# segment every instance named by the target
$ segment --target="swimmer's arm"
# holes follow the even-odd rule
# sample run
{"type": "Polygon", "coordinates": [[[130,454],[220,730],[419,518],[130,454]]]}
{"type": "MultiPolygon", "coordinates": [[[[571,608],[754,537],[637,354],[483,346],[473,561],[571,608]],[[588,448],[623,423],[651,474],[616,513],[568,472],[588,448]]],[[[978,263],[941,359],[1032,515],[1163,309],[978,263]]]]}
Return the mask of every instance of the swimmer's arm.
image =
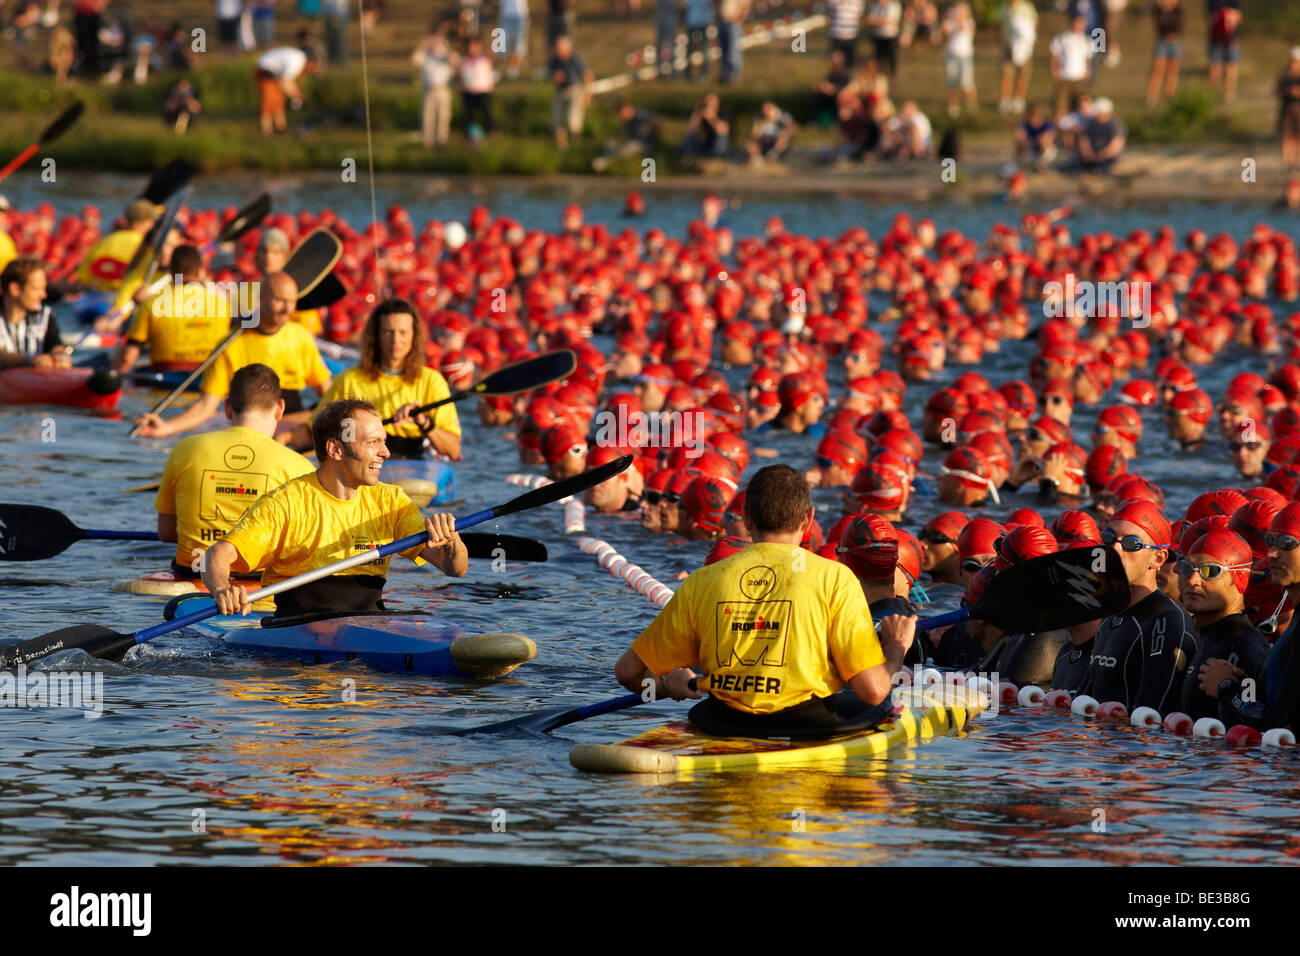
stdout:
{"type": "Polygon", "coordinates": [[[637,654],[630,647],[616,664],[614,675],[619,684],[628,690],[637,693],[643,693],[647,688],[646,680],[653,683],[656,697],[669,696],[676,700],[702,698],[702,694],[690,688],[687,683],[697,675],[689,668],[678,668],[669,672],[661,677],[648,668],[637,654]]]}

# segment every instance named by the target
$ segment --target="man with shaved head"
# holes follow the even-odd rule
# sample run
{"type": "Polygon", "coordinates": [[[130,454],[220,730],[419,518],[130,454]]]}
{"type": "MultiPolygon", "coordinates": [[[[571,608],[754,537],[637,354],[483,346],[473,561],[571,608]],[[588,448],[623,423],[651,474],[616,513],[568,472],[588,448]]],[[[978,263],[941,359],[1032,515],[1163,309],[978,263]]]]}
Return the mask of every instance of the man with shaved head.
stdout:
{"type": "Polygon", "coordinates": [[[282,385],[288,419],[305,408],[300,391],[309,385],[318,395],[323,395],[331,383],[330,374],[321,357],[314,338],[306,328],[290,321],[296,307],[298,292],[296,281],[288,273],[278,272],[266,276],[261,284],[258,313],[243,321],[245,328],[207,370],[202,380],[199,399],[172,419],[167,420],[148,412],[135,421],[143,437],[164,437],[192,430],[210,418],[219,408],[228,391],[234,373],[248,364],[261,363],[275,371],[282,385]]]}

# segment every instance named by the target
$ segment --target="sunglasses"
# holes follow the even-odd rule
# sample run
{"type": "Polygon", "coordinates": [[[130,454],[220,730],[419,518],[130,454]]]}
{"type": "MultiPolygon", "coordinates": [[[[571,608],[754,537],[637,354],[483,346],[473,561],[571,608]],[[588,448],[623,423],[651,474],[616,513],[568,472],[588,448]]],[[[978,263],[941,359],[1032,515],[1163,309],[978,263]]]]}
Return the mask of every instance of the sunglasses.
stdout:
{"type": "Polygon", "coordinates": [[[1031,443],[1038,442],[1050,442],[1050,440],[1039,428],[1030,428],[1026,433],[1026,440],[1031,443]]]}
{"type": "Polygon", "coordinates": [[[1287,601],[1288,595],[1284,594],[1278,604],[1275,610],[1271,616],[1257,626],[1257,630],[1261,635],[1268,636],[1275,634],[1277,632],[1279,624],[1279,619],[1287,601]]]}
{"type": "Polygon", "coordinates": [[[1289,551],[1293,550],[1300,545],[1300,540],[1294,536],[1282,534],[1278,535],[1269,533],[1265,535],[1265,543],[1267,548],[1271,549],[1276,548],[1281,551],[1289,551]]]}
{"type": "Polygon", "coordinates": [[[962,571],[974,574],[982,570],[987,565],[974,558],[969,558],[961,561],[960,567],[962,571]]]}
{"type": "Polygon", "coordinates": [[[1112,530],[1108,528],[1101,533],[1102,544],[1107,547],[1114,546],[1118,540],[1124,552],[1135,553],[1145,549],[1156,550],[1167,548],[1169,544],[1145,544],[1137,535],[1126,535],[1121,538],[1112,530]]]}
{"type": "Polygon", "coordinates": [[[1229,448],[1232,453],[1236,453],[1244,449],[1248,450],[1252,452],[1256,451],[1261,447],[1261,443],[1257,442],[1241,443],[1235,442],[1229,444],[1229,448]]]}
{"type": "Polygon", "coordinates": [[[935,545],[944,544],[957,544],[955,540],[937,531],[931,530],[923,530],[918,539],[923,542],[935,545]]]}
{"type": "Polygon", "coordinates": [[[1068,403],[1067,399],[1062,396],[1056,395],[1045,396],[1045,402],[1048,404],[1064,404],[1068,403]]]}
{"type": "Polygon", "coordinates": [[[1180,578],[1190,578],[1193,572],[1199,574],[1202,579],[1208,581],[1215,580],[1225,573],[1233,571],[1248,569],[1250,565],[1238,565],[1226,566],[1220,563],[1208,562],[1197,565],[1193,565],[1189,560],[1184,559],[1177,562],[1174,569],[1180,578]]]}

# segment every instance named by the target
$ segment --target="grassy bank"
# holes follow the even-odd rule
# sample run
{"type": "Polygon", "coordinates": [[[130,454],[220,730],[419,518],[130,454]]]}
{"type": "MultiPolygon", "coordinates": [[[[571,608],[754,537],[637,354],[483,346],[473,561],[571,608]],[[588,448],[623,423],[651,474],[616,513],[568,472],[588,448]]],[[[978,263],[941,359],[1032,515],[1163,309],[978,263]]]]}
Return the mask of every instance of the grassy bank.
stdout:
{"type": "MultiPolygon", "coordinates": [[[[11,155],[22,149],[62,106],[76,97],[87,102],[84,120],[49,151],[63,165],[140,171],[179,155],[208,171],[333,169],[350,157],[363,169],[366,159],[364,92],[354,26],[351,70],[308,78],[305,108],[289,117],[297,131],[267,141],[258,132],[251,57],[225,61],[217,52],[198,56],[193,76],[205,109],[185,135],[173,134],[160,120],[160,105],[175,76],[152,76],[147,83],[110,86],[79,81],[58,89],[49,77],[20,73],[0,63],[0,153],[11,155]]],[[[665,147],[655,156],[662,172],[684,172],[675,153],[696,100],[707,87],[682,81],[643,83],[597,99],[588,112],[584,137],[563,154],[554,148],[549,129],[551,89],[543,79],[502,82],[493,98],[498,135],[473,148],[464,140],[457,97],[451,146],[432,152],[419,144],[420,89],[407,58],[431,16],[417,0],[390,0],[386,16],[368,42],[370,117],[374,135],[374,163],[378,170],[492,175],[588,173],[604,139],[618,136],[617,101],[621,94],[662,116],[665,147]]],[[[1189,8],[1181,94],[1171,103],[1150,109],[1142,103],[1152,41],[1148,15],[1134,8],[1121,16],[1114,35],[1124,51],[1120,69],[1099,69],[1095,92],[1112,97],[1135,145],[1184,147],[1211,144],[1271,144],[1274,140],[1272,86],[1299,25],[1275,15],[1271,4],[1247,3],[1247,39],[1238,101],[1226,107],[1206,85],[1203,20],[1198,3],[1189,8]]],[[[721,91],[725,111],[733,120],[732,142],[743,142],[764,99],[775,99],[802,124],[796,144],[803,155],[834,140],[834,131],[816,128],[811,88],[825,70],[825,31],[807,37],[807,53],[793,53],[786,39],[747,51],[742,82],[721,91]]],[[[1008,143],[1015,121],[994,111],[1000,62],[998,32],[989,29],[978,36],[976,77],[983,109],[950,121],[945,114],[942,50],[928,45],[904,52],[895,98],[914,97],[939,129],[955,125],[968,143],[1008,143]]],[[[629,20],[593,11],[580,17],[577,47],[600,77],[626,70],[626,54],[654,40],[649,15],[629,20]]],[[[1065,24],[1060,13],[1043,12],[1030,97],[1045,102],[1052,90],[1045,59],[1049,38],[1065,24]]],[[[182,0],[175,5],[140,2],[139,26],[157,6],[157,18],[210,26],[208,4],[182,0]]],[[[529,69],[545,62],[540,16],[533,24],[529,69]]],[[[276,35],[286,42],[297,27],[320,25],[282,15],[276,35]]],[[[613,165],[608,175],[625,178],[640,172],[638,160],[613,165]]],[[[983,20],[998,6],[990,0],[980,7],[983,20]]]]}

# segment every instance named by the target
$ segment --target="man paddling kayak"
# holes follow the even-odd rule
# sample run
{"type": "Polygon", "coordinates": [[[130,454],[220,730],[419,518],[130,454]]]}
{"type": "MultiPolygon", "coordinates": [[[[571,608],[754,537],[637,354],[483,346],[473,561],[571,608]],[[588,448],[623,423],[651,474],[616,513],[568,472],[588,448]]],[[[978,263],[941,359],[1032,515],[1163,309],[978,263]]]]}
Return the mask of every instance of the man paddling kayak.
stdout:
{"type": "Polygon", "coordinates": [[[310,333],[302,326],[289,322],[298,298],[297,284],[289,274],[281,272],[266,276],[260,285],[260,302],[256,324],[247,327],[210,367],[202,379],[200,397],[181,413],[168,421],[150,412],[140,416],[135,423],[142,437],[163,437],[188,431],[202,424],[217,411],[235,372],[248,364],[259,363],[267,365],[279,376],[288,414],[300,412],[303,406],[300,390],[309,385],[319,394],[325,394],[331,382],[330,374],[310,333]]]}
{"type": "MultiPolygon", "coordinates": [[[[323,398],[322,403],[348,398],[362,399],[373,403],[383,418],[394,418],[393,424],[386,426],[389,451],[398,458],[423,458],[425,437],[437,452],[451,459],[460,459],[461,433],[457,412],[453,403],[444,404],[432,413],[410,417],[413,409],[448,397],[451,393],[445,378],[436,370],[425,366],[425,333],[414,306],[405,300],[392,298],[381,301],[372,311],[361,336],[361,364],[340,374],[323,398]]],[[[290,445],[306,445],[310,440],[310,425],[301,425],[290,436],[290,445]]]]}
{"type": "MultiPolygon", "coordinates": [[[[261,570],[264,587],[424,530],[430,535],[428,543],[400,553],[411,559],[421,558],[451,576],[464,576],[468,567],[468,551],[455,530],[455,517],[443,512],[425,518],[400,488],[380,482],[382,463],[390,456],[380,415],[373,405],[359,400],[343,400],[326,405],[313,423],[313,440],[320,465],[316,471],[292,480],[260,497],[227,535],[204,553],[202,578],[223,614],[246,613],[250,606],[246,589],[231,582],[231,571],[246,575],[261,570]]],[[[386,557],[275,596],[277,618],[325,611],[360,612],[384,610],[382,598],[390,558],[386,557]]]]}
{"type": "Polygon", "coordinates": [[[199,578],[199,558],[212,543],[221,539],[262,494],[315,469],[303,456],[274,441],[275,429],[285,410],[278,377],[264,364],[252,364],[237,371],[232,379],[224,409],[232,427],[220,431],[191,436],[180,441],[167,459],[155,503],[160,541],[178,543],[172,569],[178,578],[193,579],[199,578]]]}
{"type": "Polygon", "coordinates": [[[627,689],[640,692],[654,680],[657,693],[677,700],[702,696],[688,687],[692,666],[702,666],[705,676],[699,685],[712,695],[689,712],[692,723],[707,733],[771,736],[814,733],[832,734],[849,723],[885,714],[874,710],[889,701],[891,679],[915,637],[916,617],[895,615],[882,622],[883,647],[876,634],[862,589],[848,568],[799,547],[814,519],[807,481],[789,465],[763,467],[748,484],[743,517],[755,543],[742,552],[694,572],[651,625],[634,642],[615,667],[615,678],[627,689]],[[847,682],[857,698],[835,693],[847,682]]]}
{"type": "Polygon", "coordinates": [[[50,307],[44,304],[47,286],[47,272],[38,259],[24,257],[12,260],[0,273],[0,308],[3,314],[0,323],[0,367],[32,366],[38,368],[68,368],[72,364],[67,349],[63,346],[57,322],[50,307]]]}

